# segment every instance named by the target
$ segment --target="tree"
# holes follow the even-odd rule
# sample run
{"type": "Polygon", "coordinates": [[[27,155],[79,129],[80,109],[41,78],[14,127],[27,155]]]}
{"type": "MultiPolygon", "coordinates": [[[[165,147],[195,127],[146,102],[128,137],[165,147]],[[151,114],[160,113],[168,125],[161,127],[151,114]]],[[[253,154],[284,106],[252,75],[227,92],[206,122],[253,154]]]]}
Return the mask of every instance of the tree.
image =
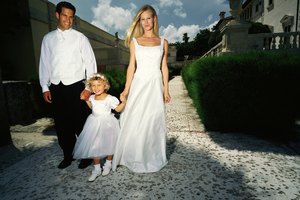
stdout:
{"type": "Polygon", "coordinates": [[[204,30],[200,30],[197,34],[194,39],[195,53],[197,56],[201,56],[205,53],[210,49],[210,47],[208,43],[210,36],[213,33],[208,29],[202,29],[204,30]]]}
{"type": "Polygon", "coordinates": [[[210,48],[210,49],[216,45],[220,42],[222,41],[222,35],[220,31],[218,30],[216,30],[212,32],[209,39],[208,44],[210,48]]]}
{"type": "Polygon", "coordinates": [[[191,55],[192,53],[191,43],[190,42],[186,43],[182,43],[176,42],[175,45],[177,50],[176,59],[176,60],[181,61],[185,60],[184,59],[184,56],[187,55],[191,55]]]}
{"type": "Polygon", "coordinates": [[[213,46],[219,42],[221,37],[220,33],[215,32],[217,33],[212,32],[208,29],[204,29],[199,31],[192,42],[188,42],[189,38],[186,32],[183,35],[183,43],[178,42],[176,43],[175,44],[177,51],[176,59],[179,61],[180,60],[184,60],[184,56],[187,55],[189,56],[189,59],[194,59],[200,57],[213,47],[213,46]]]}
{"type": "Polygon", "coordinates": [[[188,43],[189,38],[187,33],[184,33],[183,35],[183,39],[184,43],[188,43]]]}
{"type": "Polygon", "coordinates": [[[257,22],[251,22],[251,25],[248,31],[249,34],[265,33],[271,33],[271,31],[269,27],[266,25],[261,24],[263,23],[257,22]]]}

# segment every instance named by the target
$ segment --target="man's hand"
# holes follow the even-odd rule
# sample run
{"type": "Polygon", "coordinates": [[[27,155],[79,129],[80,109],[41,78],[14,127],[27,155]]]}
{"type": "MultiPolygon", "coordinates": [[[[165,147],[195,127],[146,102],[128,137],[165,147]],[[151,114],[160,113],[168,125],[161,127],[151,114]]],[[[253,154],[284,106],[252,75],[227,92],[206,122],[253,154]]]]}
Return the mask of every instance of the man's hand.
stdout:
{"type": "Polygon", "coordinates": [[[48,103],[52,103],[52,101],[51,92],[49,91],[47,91],[43,93],[43,97],[46,102],[48,103]]]}
{"type": "Polygon", "coordinates": [[[90,96],[91,96],[91,95],[90,91],[89,91],[85,89],[81,92],[80,97],[80,99],[86,101],[88,101],[90,96]]]}

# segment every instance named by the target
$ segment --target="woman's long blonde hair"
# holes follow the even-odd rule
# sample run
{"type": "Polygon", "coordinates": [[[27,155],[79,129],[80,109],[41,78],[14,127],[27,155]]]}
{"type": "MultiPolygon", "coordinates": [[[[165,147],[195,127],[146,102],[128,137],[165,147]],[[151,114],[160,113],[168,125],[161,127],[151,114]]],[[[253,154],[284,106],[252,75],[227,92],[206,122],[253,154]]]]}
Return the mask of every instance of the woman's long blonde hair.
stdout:
{"type": "Polygon", "coordinates": [[[144,32],[142,27],[140,23],[140,17],[143,12],[148,11],[148,10],[152,12],[153,17],[155,17],[154,26],[154,33],[157,37],[159,33],[158,18],[155,10],[152,6],[148,5],[145,5],[141,7],[134,18],[127,32],[125,40],[125,44],[128,48],[130,43],[130,42],[133,37],[137,38],[143,35],[144,32]]]}

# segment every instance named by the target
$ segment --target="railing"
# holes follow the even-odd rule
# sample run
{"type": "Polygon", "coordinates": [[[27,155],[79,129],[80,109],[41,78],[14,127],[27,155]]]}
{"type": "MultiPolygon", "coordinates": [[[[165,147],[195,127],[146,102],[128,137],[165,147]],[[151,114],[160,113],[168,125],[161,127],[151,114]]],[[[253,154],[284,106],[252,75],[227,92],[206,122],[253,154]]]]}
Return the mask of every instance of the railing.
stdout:
{"type": "Polygon", "coordinates": [[[270,37],[269,40],[270,42],[271,40],[271,44],[267,44],[266,46],[267,48],[270,47],[270,49],[298,49],[300,48],[299,43],[300,32],[296,32],[292,33],[281,33],[273,34],[272,40],[270,37]],[[278,45],[276,45],[276,40],[278,41],[278,45]],[[279,39],[279,40],[276,39],[280,38],[279,39]]]}
{"type": "Polygon", "coordinates": [[[200,58],[211,56],[217,56],[221,54],[222,52],[223,46],[221,41],[220,43],[219,43],[212,48],[206,53],[200,58]]]}
{"type": "MultiPolygon", "coordinates": [[[[244,49],[242,51],[260,50],[277,51],[277,50],[294,51],[300,51],[300,32],[283,32],[281,33],[268,33],[250,34],[246,33],[246,38],[248,39],[239,41],[239,38],[235,38],[233,42],[242,44],[247,47],[244,49]]],[[[222,41],[211,49],[200,58],[202,58],[210,56],[217,56],[226,53],[236,53],[241,52],[241,48],[239,49],[232,48],[232,45],[229,42],[233,40],[227,40],[227,44],[225,41],[222,41]],[[231,46],[231,48],[228,48],[228,46],[231,46]],[[230,49],[230,51],[227,51],[227,49],[230,49]]],[[[223,39],[225,38],[227,37],[223,37],[223,39]]]]}
{"type": "Polygon", "coordinates": [[[256,47],[257,50],[300,50],[299,40],[300,36],[300,32],[286,32],[282,33],[271,33],[253,34],[251,37],[249,34],[249,39],[252,38],[249,41],[250,44],[249,47],[256,47]],[[254,42],[255,45],[251,45],[250,41],[254,42]]]}

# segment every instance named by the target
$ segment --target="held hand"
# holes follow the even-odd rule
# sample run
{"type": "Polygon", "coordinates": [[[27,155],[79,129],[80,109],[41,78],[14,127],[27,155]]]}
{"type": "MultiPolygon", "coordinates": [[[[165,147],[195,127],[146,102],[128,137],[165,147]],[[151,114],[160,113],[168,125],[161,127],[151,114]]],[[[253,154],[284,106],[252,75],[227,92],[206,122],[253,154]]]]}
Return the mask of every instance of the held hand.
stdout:
{"type": "Polygon", "coordinates": [[[121,102],[126,103],[126,99],[127,100],[125,96],[121,94],[120,97],[121,102]]]}
{"type": "Polygon", "coordinates": [[[89,91],[85,89],[81,92],[80,97],[80,99],[86,101],[88,101],[90,96],[91,96],[91,95],[90,91],[89,91]]]}
{"type": "Polygon", "coordinates": [[[120,95],[120,100],[122,95],[124,98],[127,98],[128,94],[128,91],[124,90],[123,91],[120,95]]]}
{"type": "Polygon", "coordinates": [[[48,103],[52,103],[52,101],[51,92],[49,91],[47,91],[43,93],[43,97],[46,102],[48,103]]]}

